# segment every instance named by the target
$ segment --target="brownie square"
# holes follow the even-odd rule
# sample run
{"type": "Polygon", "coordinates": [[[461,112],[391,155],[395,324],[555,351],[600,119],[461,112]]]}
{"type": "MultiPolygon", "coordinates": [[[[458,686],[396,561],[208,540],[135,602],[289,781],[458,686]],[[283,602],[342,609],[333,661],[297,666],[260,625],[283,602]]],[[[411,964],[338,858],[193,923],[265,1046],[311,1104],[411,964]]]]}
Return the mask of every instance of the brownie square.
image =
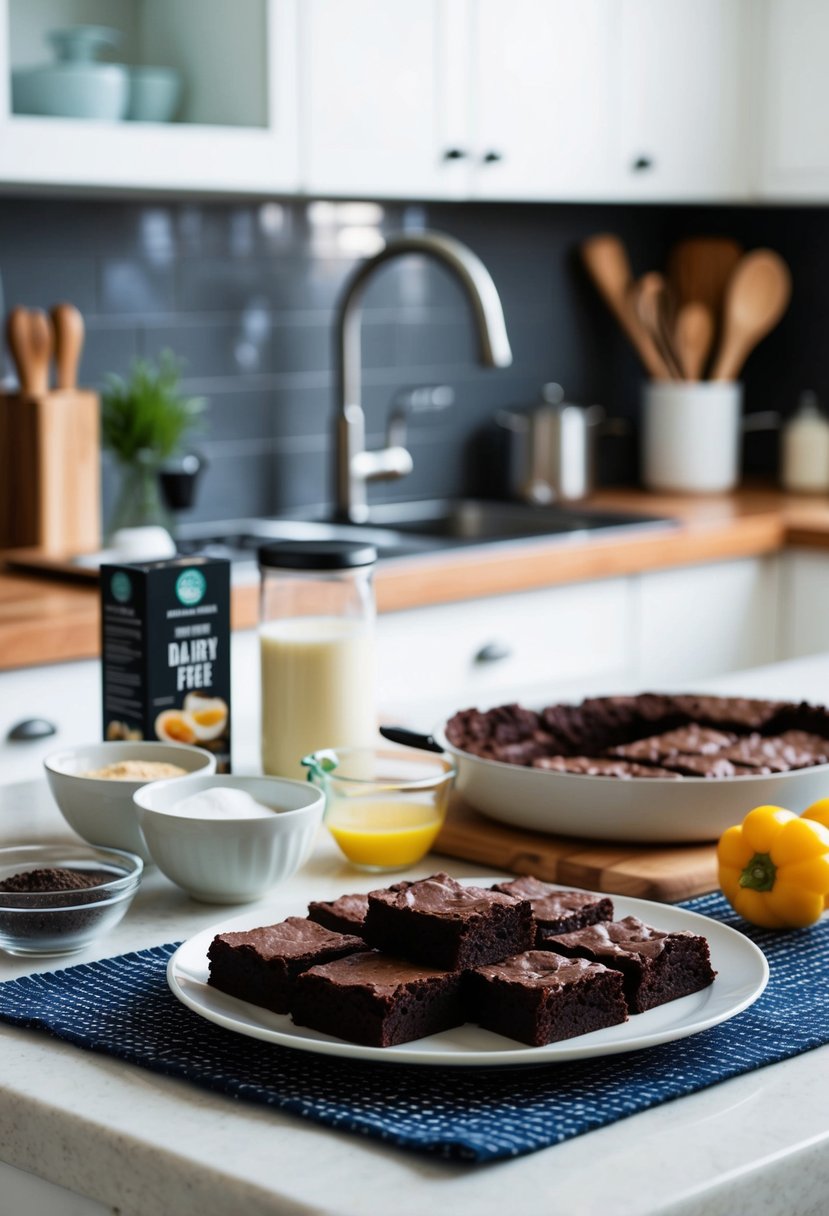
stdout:
{"type": "Polygon", "coordinates": [[[750,775],[769,775],[773,770],[768,766],[752,767],[736,763],[720,755],[688,755],[678,754],[662,762],[682,776],[697,777],[708,779],[719,779],[750,775]]]}
{"type": "Polygon", "coordinates": [[[621,972],[579,958],[569,958],[545,951],[529,951],[495,964],[479,967],[466,973],[465,994],[468,1016],[484,1028],[534,1046],[538,1046],[586,1034],[598,1029],[624,1022],[628,1019],[621,972]]]}
{"type": "Polygon", "coordinates": [[[362,936],[368,905],[368,896],[364,894],[345,894],[332,901],[315,901],[310,903],[308,909],[309,919],[335,932],[362,936]]]}
{"type": "Polygon", "coordinates": [[[829,762],[829,742],[822,737],[798,730],[791,730],[774,737],[765,737],[755,733],[748,735],[720,753],[722,757],[738,764],[757,769],[763,768],[777,772],[782,772],[829,762]]]}
{"type": "Polygon", "coordinates": [[[427,968],[371,951],[365,951],[307,970],[297,980],[292,1016],[295,1023],[363,1045],[386,1047],[425,1037],[461,1025],[465,1019],[462,997],[462,973],[427,968]]]}
{"type": "Polygon", "coordinates": [[[712,755],[736,741],[736,734],[690,724],[681,728],[608,749],[608,755],[643,763],[657,763],[664,762],[679,754],[698,756],[712,755]]]}
{"type": "Polygon", "coordinates": [[[214,938],[208,950],[210,985],[230,995],[279,1013],[289,1012],[296,978],[307,968],[365,949],[365,944],[361,938],[333,932],[305,918],[291,917],[282,922],[247,931],[223,933],[214,938]]]}
{"type": "Polygon", "coordinates": [[[587,892],[562,890],[531,876],[523,876],[507,882],[494,884],[493,889],[520,899],[530,900],[536,928],[535,943],[536,948],[543,948],[543,939],[550,934],[571,932],[603,920],[613,920],[613,904],[609,898],[594,895],[587,892]]]}
{"type": "Polygon", "coordinates": [[[637,918],[630,916],[616,922],[603,922],[573,933],[549,937],[545,947],[569,957],[581,957],[620,971],[624,980],[625,997],[631,1013],[640,1012],[703,989],[712,983],[716,974],[711,967],[708,943],[705,938],[686,931],[664,932],[650,927],[637,918]]]}
{"type": "Polygon", "coordinates": [[[497,961],[526,950],[533,945],[534,928],[530,903],[496,891],[461,884],[444,872],[423,880],[399,883],[387,889],[369,892],[364,936],[370,944],[393,955],[401,956],[434,968],[453,970],[497,961]]]}

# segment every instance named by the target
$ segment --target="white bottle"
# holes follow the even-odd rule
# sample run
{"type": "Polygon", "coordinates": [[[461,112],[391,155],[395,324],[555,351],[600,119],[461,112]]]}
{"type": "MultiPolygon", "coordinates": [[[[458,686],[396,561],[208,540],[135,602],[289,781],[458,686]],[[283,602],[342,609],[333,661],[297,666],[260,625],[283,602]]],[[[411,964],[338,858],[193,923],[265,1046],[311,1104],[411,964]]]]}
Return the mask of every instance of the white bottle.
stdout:
{"type": "Polygon", "coordinates": [[[782,484],[786,490],[808,493],[821,493],[829,491],[829,421],[820,411],[815,392],[806,392],[801,395],[797,411],[784,427],[782,438],[782,484]]]}

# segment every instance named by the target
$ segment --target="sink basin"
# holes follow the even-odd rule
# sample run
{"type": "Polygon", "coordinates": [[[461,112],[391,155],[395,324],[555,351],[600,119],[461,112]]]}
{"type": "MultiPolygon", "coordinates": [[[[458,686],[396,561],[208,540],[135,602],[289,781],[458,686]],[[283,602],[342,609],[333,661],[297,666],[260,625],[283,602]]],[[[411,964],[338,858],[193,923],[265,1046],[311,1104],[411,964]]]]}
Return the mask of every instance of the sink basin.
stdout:
{"type": "Polygon", "coordinates": [[[200,552],[251,561],[260,545],[279,540],[350,540],[374,544],[381,559],[404,557],[458,547],[511,542],[553,536],[565,541],[574,541],[604,531],[637,530],[672,527],[673,520],[636,514],[561,507],[537,507],[509,502],[472,499],[435,499],[381,504],[371,509],[369,521],[364,524],[344,523],[329,519],[242,519],[183,527],[176,538],[182,552],[200,552]]]}
{"type": "Polygon", "coordinates": [[[380,527],[411,537],[426,537],[452,544],[484,543],[552,535],[578,536],[604,529],[655,527],[671,526],[672,520],[621,512],[599,511],[574,507],[540,506],[479,499],[441,499],[382,504],[371,509],[369,522],[360,529],[363,535],[372,528],[380,527]]]}

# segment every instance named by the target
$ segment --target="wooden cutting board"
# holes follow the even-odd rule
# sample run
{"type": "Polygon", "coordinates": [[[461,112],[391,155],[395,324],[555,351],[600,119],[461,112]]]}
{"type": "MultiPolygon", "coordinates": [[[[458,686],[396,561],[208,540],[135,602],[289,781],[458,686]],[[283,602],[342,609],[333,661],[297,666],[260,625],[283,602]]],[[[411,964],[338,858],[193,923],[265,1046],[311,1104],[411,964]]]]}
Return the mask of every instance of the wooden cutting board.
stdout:
{"type": "Polygon", "coordinates": [[[714,890],[718,887],[715,845],[642,845],[634,843],[611,843],[543,834],[495,822],[469,808],[459,797],[455,796],[443,828],[433,848],[437,853],[517,874],[530,874],[550,882],[602,892],[650,899],[672,903],[714,890]]]}

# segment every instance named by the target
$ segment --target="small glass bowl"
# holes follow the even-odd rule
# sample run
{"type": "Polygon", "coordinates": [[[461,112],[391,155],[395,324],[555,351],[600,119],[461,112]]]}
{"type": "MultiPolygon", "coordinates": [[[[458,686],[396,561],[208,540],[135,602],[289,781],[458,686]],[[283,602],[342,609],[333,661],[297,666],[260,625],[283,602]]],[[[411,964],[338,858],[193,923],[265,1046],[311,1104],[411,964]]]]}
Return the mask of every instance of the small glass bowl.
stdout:
{"type": "Polygon", "coordinates": [[[411,749],[355,748],[323,749],[305,757],[301,762],[308,770],[308,779],[324,791],[326,800],[324,822],[343,853],[356,868],[372,872],[383,872],[403,870],[420,861],[431,848],[444,822],[455,772],[453,764],[443,756],[417,752],[411,749]]]}
{"type": "Polygon", "coordinates": [[[99,884],[84,889],[32,893],[0,891],[0,949],[15,955],[64,955],[82,950],[94,939],[113,928],[123,918],[140,884],[144,864],[138,856],[124,851],[85,845],[49,844],[28,846],[13,846],[0,849],[0,882],[31,870],[59,868],[102,876],[99,884]]]}

